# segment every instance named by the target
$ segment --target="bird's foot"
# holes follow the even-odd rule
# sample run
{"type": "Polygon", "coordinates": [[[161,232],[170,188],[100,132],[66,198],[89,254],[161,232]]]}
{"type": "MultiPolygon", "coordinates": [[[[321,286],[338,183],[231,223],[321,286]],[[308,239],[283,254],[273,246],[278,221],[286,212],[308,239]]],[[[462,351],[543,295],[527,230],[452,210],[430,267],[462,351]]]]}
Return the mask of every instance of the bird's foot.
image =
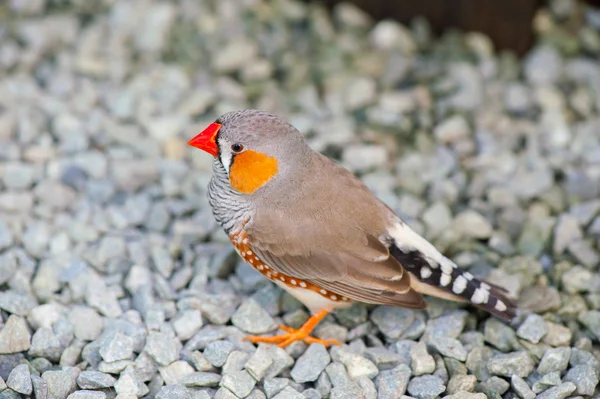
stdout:
{"type": "Polygon", "coordinates": [[[318,339],[309,335],[319,322],[328,314],[328,310],[322,310],[310,317],[308,321],[301,327],[297,329],[282,325],[279,327],[286,333],[279,335],[266,337],[260,336],[248,336],[244,338],[254,343],[265,343],[278,344],[279,347],[285,347],[296,341],[302,340],[308,344],[317,343],[323,344],[324,346],[337,345],[342,345],[339,341],[331,339],[318,339]]]}

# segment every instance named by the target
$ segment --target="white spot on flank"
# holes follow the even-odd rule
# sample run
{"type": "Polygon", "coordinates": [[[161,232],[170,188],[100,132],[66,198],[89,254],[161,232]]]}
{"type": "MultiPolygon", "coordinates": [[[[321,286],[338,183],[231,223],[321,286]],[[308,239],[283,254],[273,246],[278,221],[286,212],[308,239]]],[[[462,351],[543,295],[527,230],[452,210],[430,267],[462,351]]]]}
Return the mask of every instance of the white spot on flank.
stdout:
{"type": "Polygon", "coordinates": [[[248,244],[248,238],[244,238],[242,241],[243,244],[248,244]]]}
{"type": "Polygon", "coordinates": [[[476,288],[471,298],[471,302],[475,304],[480,304],[487,303],[488,297],[489,297],[489,293],[486,289],[476,288]]]}
{"type": "Polygon", "coordinates": [[[300,286],[304,288],[306,288],[306,286],[307,286],[305,282],[300,282],[300,286]]]}
{"type": "Polygon", "coordinates": [[[292,285],[296,285],[297,284],[296,280],[292,279],[291,282],[292,285]]]}
{"type": "Polygon", "coordinates": [[[263,270],[265,268],[261,265],[259,265],[258,268],[259,270],[263,270]]]}
{"type": "Polygon", "coordinates": [[[499,311],[506,311],[507,309],[507,308],[503,301],[502,301],[498,299],[495,305],[495,309],[499,311]]]}
{"type": "Polygon", "coordinates": [[[337,300],[337,296],[336,295],[332,295],[329,297],[333,300],[337,300]]]}
{"type": "Polygon", "coordinates": [[[431,276],[432,272],[432,271],[429,267],[423,266],[420,271],[420,275],[422,279],[426,279],[431,276]]]}
{"type": "MultiPolygon", "coordinates": [[[[249,263],[252,264],[254,263],[253,259],[249,259],[249,263]]],[[[261,268],[262,270],[262,267],[261,268]]]]}
{"type": "Polygon", "coordinates": [[[442,273],[440,280],[440,284],[444,287],[449,285],[451,281],[451,276],[448,274],[442,273]]]}
{"type": "Polygon", "coordinates": [[[343,296],[342,299],[344,301],[348,301],[349,299],[347,297],[343,296]]]}
{"type": "Polygon", "coordinates": [[[279,278],[281,281],[285,281],[285,277],[281,276],[283,277],[279,277],[279,278]]]}
{"type": "Polygon", "coordinates": [[[467,272],[464,272],[462,275],[468,280],[473,280],[474,278],[474,277],[471,273],[467,272]]]}
{"type": "Polygon", "coordinates": [[[464,276],[460,275],[455,279],[452,290],[456,294],[461,294],[465,289],[468,281],[467,280],[464,276]]]}
{"type": "Polygon", "coordinates": [[[326,295],[327,295],[327,291],[325,289],[321,289],[320,292],[321,294],[326,295]]]}
{"type": "Polygon", "coordinates": [[[248,255],[252,255],[253,254],[252,251],[250,251],[250,250],[245,253],[248,255]]]}

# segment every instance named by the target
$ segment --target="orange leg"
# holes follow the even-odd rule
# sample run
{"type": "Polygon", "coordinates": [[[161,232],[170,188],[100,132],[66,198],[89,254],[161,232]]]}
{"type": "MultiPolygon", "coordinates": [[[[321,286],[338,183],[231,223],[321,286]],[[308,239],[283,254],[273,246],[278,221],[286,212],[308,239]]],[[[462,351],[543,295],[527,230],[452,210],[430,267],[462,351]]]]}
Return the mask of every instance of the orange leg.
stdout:
{"type": "Polygon", "coordinates": [[[279,327],[287,333],[285,333],[280,335],[267,337],[259,336],[248,336],[244,338],[254,343],[260,343],[258,342],[278,344],[279,347],[284,347],[298,340],[304,340],[307,344],[320,343],[326,346],[333,345],[342,345],[339,341],[331,339],[325,340],[315,338],[309,335],[317,325],[329,312],[329,310],[323,309],[311,316],[301,328],[295,329],[282,325],[279,327]]]}

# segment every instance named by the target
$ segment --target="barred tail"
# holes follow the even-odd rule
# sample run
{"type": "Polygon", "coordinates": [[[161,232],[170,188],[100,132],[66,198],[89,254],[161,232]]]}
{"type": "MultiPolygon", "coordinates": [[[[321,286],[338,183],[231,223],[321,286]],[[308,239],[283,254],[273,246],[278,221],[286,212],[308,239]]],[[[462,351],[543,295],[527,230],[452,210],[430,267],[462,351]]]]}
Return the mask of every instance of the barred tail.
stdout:
{"type": "Polygon", "coordinates": [[[404,268],[417,278],[414,289],[422,293],[448,299],[468,302],[506,321],[510,321],[516,316],[517,306],[507,295],[507,291],[502,288],[475,278],[472,274],[461,269],[453,262],[444,256],[431,244],[412,230],[402,221],[389,232],[392,239],[390,250],[391,255],[399,261],[404,268]]]}

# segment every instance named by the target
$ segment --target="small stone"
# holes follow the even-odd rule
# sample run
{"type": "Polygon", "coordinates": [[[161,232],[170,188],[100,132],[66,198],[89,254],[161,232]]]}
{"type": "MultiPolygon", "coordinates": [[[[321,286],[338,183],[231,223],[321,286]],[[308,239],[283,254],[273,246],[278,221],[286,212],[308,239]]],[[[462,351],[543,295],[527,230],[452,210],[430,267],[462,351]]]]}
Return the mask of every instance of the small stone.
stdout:
{"type": "Polygon", "coordinates": [[[232,392],[238,397],[243,398],[250,394],[256,383],[256,382],[248,372],[244,370],[239,371],[223,375],[220,384],[222,387],[226,388],[232,392]]]}
{"type": "Polygon", "coordinates": [[[123,360],[130,359],[133,353],[133,341],[130,337],[125,335],[118,332],[110,339],[105,341],[99,351],[100,355],[101,355],[105,362],[114,362],[119,360],[123,360]]]}
{"type": "Polygon", "coordinates": [[[541,360],[538,366],[537,371],[540,375],[544,375],[551,372],[557,371],[562,372],[566,370],[568,366],[571,353],[571,347],[560,347],[558,348],[552,348],[547,350],[541,360]]]}
{"type": "Polygon", "coordinates": [[[241,371],[244,367],[248,360],[250,356],[248,353],[241,351],[237,350],[233,350],[228,356],[226,361],[221,370],[222,374],[226,374],[231,373],[235,371],[241,371]]]}
{"type": "MultiPolygon", "coordinates": [[[[389,369],[395,367],[397,364],[402,362],[403,356],[384,347],[372,347],[364,350],[364,356],[375,364],[380,370],[385,369],[389,369]]],[[[362,342],[361,340],[356,342],[362,342]]]]}
{"type": "Polygon", "coordinates": [[[468,124],[464,117],[460,115],[456,115],[444,120],[434,128],[434,135],[437,141],[444,144],[453,143],[467,139],[470,134],[470,129],[468,124]]]}
{"type": "Polygon", "coordinates": [[[547,335],[544,337],[542,342],[555,347],[562,346],[566,346],[570,344],[572,338],[572,334],[571,330],[567,327],[557,324],[549,322],[546,322],[546,326],[548,331],[547,335]]]}
{"type": "Polygon", "coordinates": [[[476,387],[477,391],[485,393],[488,397],[495,394],[498,395],[502,395],[509,389],[510,385],[508,382],[501,378],[495,376],[490,378],[483,382],[479,383],[476,387]]]}
{"type": "Polygon", "coordinates": [[[567,371],[563,379],[564,382],[571,382],[575,384],[576,388],[576,394],[581,395],[593,395],[599,382],[598,372],[592,367],[588,365],[576,365],[567,371]]]}
{"type": "Polygon", "coordinates": [[[435,370],[435,361],[433,357],[427,352],[427,348],[424,342],[422,341],[410,349],[411,363],[411,367],[414,374],[416,376],[433,373],[435,370]]]}
{"type": "Polygon", "coordinates": [[[414,377],[408,385],[407,389],[410,395],[418,399],[434,399],[444,392],[446,388],[443,383],[443,382],[439,377],[431,375],[424,375],[422,376],[414,377]]]}
{"type": "Polygon", "coordinates": [[[338,347],[334,347],[331,352],[334,360],[343,364],[346,367],[349,377],[354,380],[364,376],[370,379],[375,377],[379,371],[377,367],[369,360],[359,355],[347,351],[338,347]]]}
{"type": "Polygon", "coordinates": [[[26,395],[31,395],[33,390],[29,368],[27,364],[21,364],[13,369],[8,378],[6,384],[9,388],[21,394],[26,395]]]}
{"type": "Polygon", "coordinates": [[[42,374],[42,377],[46,382],[48,390],[48,399],[64,399],[66,398],[77,389],[76,380],[79,374],[79,370],[75,368],[67,368],[60,371],[47,371],[42,374]]]}
{"type": "Polygon", "coordinates": [[[401,364],[390,370],[382,371],[375,379],[375,385],[379,393],[379,397],[382,398],[399,399],[406,391],[411,373],[410,369],[406,364],[401,364]]]}
{"type": "Polygon", "coordinates": [[[81,372],[77,379],[77,383],[80,388],[89,390],[110,388],[114,386],[116,379],[108,374],[97,371],[90,370],[81,372]]]}
{"type": "MultiPolygon", "coordinates": [[[[353,381],[349,377],[348,372],[342,363],[336,362],[332,362],[325,368],[325,372],[329,378],[327,379],[331,385],[335,387],[349,384],[353,381]]],[[[317,385],[319,385],[319,381],[322,381],[321,376],[317,381],[317,385]]],[[[320,375],[323,376],[323,374],[320,375]]]]}
{"type": "Polygon", "coordinates": [[[474,390],[477,380],[474,375],[465,375],[457,374],[452,376],[449,381],[447,387],[447,394],[454,394],[460,392],[471,392],[474,390]]]}
{"type": "MultiPolygon", "coordinates": [[[[444,399],[448,398],[449,399],[487,399],[486,395],[482,393],[474,393],[466,392],[462,391],[451,395],[445,396],[444,399]]],[[[405,396],[403,399],[407,399],[410,398],[405,396]]]]}
{"type": "Polygon", "coordinates": [[[19,316],[24,317],[35,307],[37,306],[35,299],[30,296],[9,290],[8,291],[0,292],[0,309],[4,309],[9,313],[19,316]]]}
{"type": "Polygon", "coordinates": [[[487,366],[490,373],[501,376],[510,377],[513,375],[517,375],[524,378],[530,375],[535,366],[535,362],[527,352],[521,351],[523,352],[515,352],[503,354],[498,354],[490,359],[487,366]]]}
{"type": "Polygon", "coordinates": [[[145,350],[160,366],[167,366],[179,358],[182,345],[178,340],[166,333],[151,331],[148,335],[146,343],[145,350]]]}
{"type": "Polygon", "coordinates": [[[118,360],[120,361],[110,362],[110,363],[102,361],[98,364],[98,370],[104,373],[113,374],[119,374],[129,366],[133,365],[133,362],[130,360],[118,360]]]}
{"type": "Polygon", "coordinates": [[[524,62],[524,73],[528,82],[534,85],[545,85],[553,84],[560,75],[562,70],[562,60],[556,49],[548,45],[542,45],[535,48],[529,53],[524,62]]]}
{"type": "Polygon", "coordinates": [[[316,381],[320,374],[324,371],[326,366],[330,363],[331,359],[325,347],[321,344],[311,344],[306,350],[300,358],[298,358],[295,365],[292,369],[290,373],[295,382],[300,383],[316,381]]]}
{"type": "Polygon", "coordinates": [[[48,328],[39,328],[34,334],[32,338],[32,343],[28,353],[33,357],[43,357],[53,361],[58,361],[62,353],[62,348],[59,340],[52,330],[48,328]]]}
{"type": "Polygon", "coordinates": [[[271,316],[253,299],[249,298],[240,305],[231,318],[232,324],[245,332],[252,334],[263,334],[272,331],[277,328],[277,325],[271,316]]]}
{"type": "MultiPolygon", "coordinates": [[[[560,384],[561,382],[560,372],[555,371],[542,376],[542,377],[533,383],[532,388],[533,393],[539,393],[544,391],[550,387],[555,386],[560,384]]],[[[532,376],[532,382],[535,377],[532,376]]]]}
{"type": "Polygon", "coordinates": [[[566,382],[556,386],[548,389],[537,396],[536,399],[563,399],[571,395],[576,389],[576,385],[571,382],[566,382]]]}
{"type": "Polygon", "coordinates": [[[291,387],[288,386],[281,391],[277,395],[273,396],[273,399],[305,399],[306,397],[291,387]]]}
{"type": "Polygon", "coordinates": [[[138,379],[136,374],[132,367],[128,366],[121,374],[118,379],[114,386],[114,388],[118,395],[134,395],[137,397],[141,397],[146,395],[150,391],[145,384],[144,384],[138,379]]]}
{"type": "Polygon", "coordinates": [[[456,215],[453,223],[455,231],[462,237],[476,239],[487,239],[492,235],[493,229],[491,224],[487,219],[477,212],[473,210],[465,210],[456,215]]]}
{"type": "Polygon", "coordinates": [[[511,378],[511,386],[513,389],[521,399],[535,399],[536,396],[527,383],[524,379],[514,374],[511,378]]]}
{"type": "Polygon", "coordinates": [[[559,218],[554,230],[554,237],[553,250],[555,254],[560,254],[564,252],[572,242],[576,241],[582,238],[583,234],[576,218],[567,214],[562,214],[559,218]]]}
{"type": "Polygon", "coordinates": [[[542,317],[536,314],[530,314],[525,320],[522,324],[517,331],[517,336],[521,338],[525,339],[535,344],[539,343],[543,337],[547,334],[547,329],[545,321],[542,317]]]}
{"type": "Polygon", "coordinates": [[[88,341],[92,341],[99,337],[104,325],[104,319],[92,308],[85,306],[75,306],[70,312],[68,317],[69,321],[74,328],[75,337],[81,340],[88,341]]]}
{"type": "Polygon", "coordinates": [[[168,366],[159,368],[159,371],[162,378],[166,385],[169,385],[182,383],[183,379],[188,375],[194,373],[193,367],[188,363],[184,361],[180,360],[172,363],[168,366]]]}
{"type": "Polygon", "coordinates": [[[234,345],[228,341],[218,340],[208,344],[203,353],[204,357],[215,367],[222,367],[225,363],[230,353],[234,348],[234,345]]]}
{"type": "Polygon", "coordinates": [[[265,378],[273,378],[277,376],[290,367],[294,364],[294,359],[281,348],[277,347],[278,346],[269,345],[267,349],[270,355],[273,360],[273,362],[265,374],[265,378]]]}
{"type": "Polygon", "coordinates": [[[407,330],[415,320],[415,312],[412,310],[398,307],[378,306],[372,312],[370,316],[371,321],[375,324],[384,335],[390,339],[397,340],[401,336],[403,332],[407,330]]]}
{"type": "Polygon", "coordinates": [[[592,310],[590,311],[586,311],[579,314],[578,320],[592,333],[600,340],[600,311],[592,310]]]}
{"type": "Polygon", "coordinates": [[[466,361],[467,353],[465,349],[460,341],[456,339],[447,337],[439,337],[432,341],[434,348],[443,356],[454,358],[460,361],[466,361]]]}
{"type": "Polygon", "coordinates": [[[271,357],[270,353],[265,345],[259,345],[256,351],[248,360],[244,368],[258,381],[262,380],[270,366],[273,364],[273,360],[271,357]]]}
{"type": "Polygon", "coordinates": [[[67,399],[106,399],[106,393],[98,391],[85,390],[81,390],[73,393],[68,396],[67,399]]]}
{"type": "Polygon", "coordinates": [[[330,393],[329,399],[337,399],[354,398],[358,397],[362,393],[360,387],[354,383],[347,384],[338,386],[334,386],[330,393]]]}
{"type": "Polygon", "coordinates": [[[178,317],[173,321],[173,327],[179,339],[183,341],[187,340],[197,333],[203,325],[201,314],[198,310],[189,310],[184,312],[178,317]]]}
{"type": "Polygon", "coordinates": [[[24,319],[15,315],[10,315],[4,326],[0,331],[0,354],[9,354],[27,351],[31,346],[31,335],[27,327],[27,325],[24,319]]]}
{"type": "Polygon", "coordinates": [[[515,331],[498,320],[491,317],[490,319],[486,320],[484,328],[484,336],[486,341],[502,351],[507,352],[513,348],[513,345],[516,341],[516,336],[515,331]]]}
{"type": "Polygon", "coordinates": [[[265,379],[263,386],[267,398],[272,398],[283,390],[290,385],[291,381],[286,378],[274,378],[270,379],[265,379]]]}
{"type": "Polygon", "coordinates": [[[48,397],[48,387],[46,381],[40,377],[32,373],[31,377],[33,388],[34,397],[37,399],[47,399],[48,397]]]}
{"type": "Polygon", "coordinates": [[[219,386],[221,379],[221,375],[216,373],[204,372],[195,372],[185,375],[181,380],[181,384],[182,384],[188,387],[214,387],[219,386]]]}
{"type": "Polygon", "coordinates": [[[162,387],[156,394],[156,399],[192,399],[192,395],[188,389],[182,385],[170,385],[162,387]]]}

